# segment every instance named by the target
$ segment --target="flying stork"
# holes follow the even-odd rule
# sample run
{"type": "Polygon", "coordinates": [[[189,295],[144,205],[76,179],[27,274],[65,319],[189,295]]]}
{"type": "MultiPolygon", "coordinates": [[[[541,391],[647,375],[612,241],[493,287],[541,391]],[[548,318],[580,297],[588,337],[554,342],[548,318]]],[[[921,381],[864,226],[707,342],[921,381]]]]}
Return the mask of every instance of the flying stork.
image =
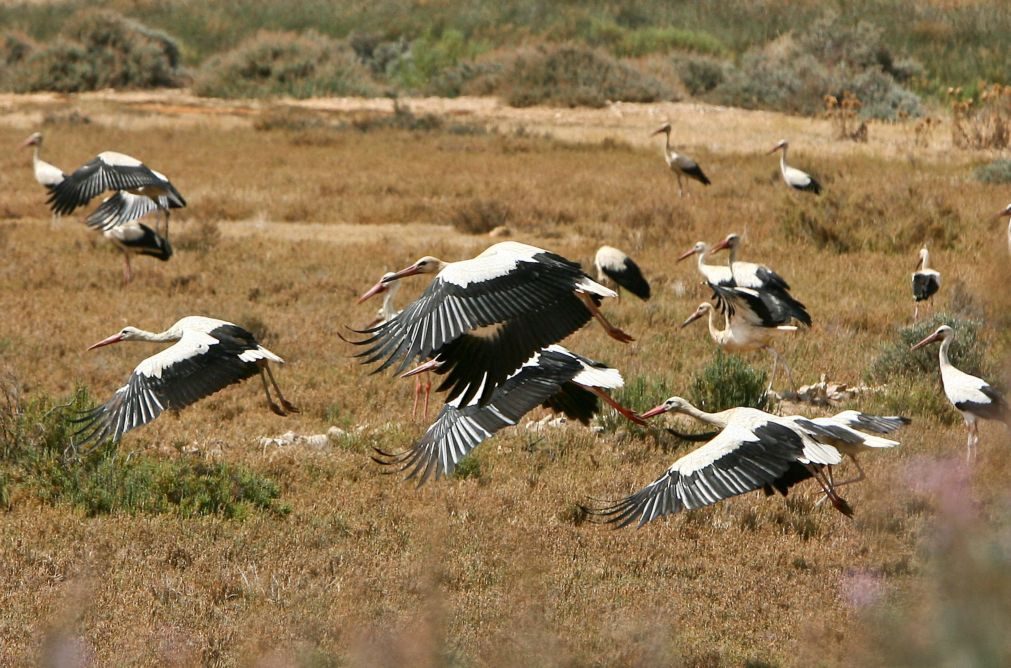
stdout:
{"type": "Polygon", "coordinates": [[[357,355],[365,364],[380,362],[374,373],[391,367],[401,374],[415,359],[424,362],[410,374],[432,369],[448,376],[438,391],[449,390],[448,402],[462,394],[462,406],[477,392],[482,406],[488,402],[494,389],[537,350],[563,339],[595,317],[610,336],[625,343],[634,339],[608,322],[597,307],[603,298],[616,297],[616,293],[585,276],[579,265],[549,251],[509,240],[492,246],[473,259],[447,263],[428,255],[380,282],[387,284],[411,275],[437,274],[421,297],[387,322],[357,332],[369,336],[353,343],[368,347],[357,355]]]}
{"type": "MultiPolygon", "coordinates": [[[[43,142],[43,136],[41,132],[35,132],[22,143],[22,147],[33,147],[33,170],[36,181],[50,192],[67,177],[64,172],[55,166],[41,159],[40,154],[43,142]]],[[[52,224],[57,223],[60,214],[53,212],[52,224]]]]}
{"type": "Polygon", "coordinates": [[[695,180],[707,186],[712,183],[696,162],[687,156],[677,152],[670,146],[671,125],[668,121],[650,135],[665,134],[664,158],[669,168],[677,178],[679,189],[679,196],[684,196],[683,177],[695,180]]]}
{"type": "MultiPolygon", "coordinates": [[[[174,252],[167,238],[160,235],[147,225],[139,222],[138,219],[160,207],[155,201],[145,196],[132,194],[126,191],[119,191],[106,198],[96,210],[88,216],[86,223],[89,228],[102,233],[104,237],[116,245],[124,253],[124,283],[129,283],[132,279],[130,256],[134,254],[150,256],[163,261],[169,260],[174,252]]],[[[167,204],[169,198],[163,198],[167,204]]]]}
{"type": "Polygon", "coordinates": [[[941,274],[929,266],[929,250],[925,247],[920,249],[918,262],[912,275],[912,287],[914,302],[914,322],[918,319],[919,302],[930,300],[934,294],[938,292],[941,284],[941,274]]]}
{"type": "Polygon", "coordinates": [[[589,511],[620,528],[637,521],[639,527],[661,516],[710,505],[734,496],[776,485],[778,480],[789,473],[798,465],[803,466],[818,482],[835,507],[849,517],[853,509],[835,492],[821,468],[841,462],[841,453],[835,448],[818,441],[791,421],[753,408],[741,407],[715,413],[701,411],[682,398],[674,396],[639,417],[646,419],[671,411],[685,414],[720,428],[720,432],[706,444],[675,461],[663,475],[643,489],[612,505],[589,511]]]}
{"type": "Polygon", "coordinates": [[[979,437],[977,421],[981,419],[999,421],[1011,428],[1011,411],[1005,398],[993,387],[982,379],[959,370],[951,364],[947,353],[954,338],[954,331],[950,326],[942,325],[931,334],[913,346],[911,351],[940,340],[939,361],[942,383],[946,397],[962,415],[968,430],[967,449],[967,463],[976,460],[979,437]]]}
{"type": "Polygon", "coordinates": [[[451,475],[459,461],[475,447],[501,429],[516,424],[529,411],[541,405],[586,424],[600,409],[598,398],[604,400],[625,417],[640,424],[645,424],[633,412],[617,403],[605,390],[623,387],[623,380],[619,371],[553,344],[535,353],[494,390],[488,403],[482,406],[476,396],[464,404],[459,397],[447,403],[421,439],[413,447],[398,453],[390,453],[377,449],[376,461],[383,465],[397,466],[400,471],[409,470],[407,479],[417,478],[419,487],[434,473],[436,479],[451,475]]]}
{"type": "Polygon", "coordinates": [[[784,139],[777,143],[768,153],[771,154],[781,149],[780,169],[783,179],[787,186],[798,191],[809,192],[816,195],[820,194],[822,187],[820,183],[813,177],[809,174],[803,171],[786,164],[786,158],[789,142],[784,139]]]}
{"type": "Polygon", "coordinates": [[[76,445],[98,444],[107,439],[115,443],[127,432],[150,422],[166,410],[179,410],[234,383],[259,374],[262,381],[269,409],[280,416],[299,411],[284,398],[269,366],[270,361],[282,365],[282,359],[259,344],[252,333],[230,322],[201,316],[189,316],[181,319],[164,332],[156,333],[129,326],[89,347],[88,351],[123,341],[177,342],[171,346],[142,361],[135,369],[127,382],[105,403],[73,419],[79,426],[73,435],[80,438],[76,445]],[[279,402],[273,402],[267,383],[268,377],[279,402]]]}
{"type": "Polygon", "coordinates": [[[610,246],[606,245],[600,247],[596,253],[594,262],[597,272],[597,281],[605,286],[609,281],[615,284],[620,300],[620,288],[624,288],[642,300],[648,300],[651,295],[651,287],[644,277],[640,268],[629,256],[620,250],[610,246]]]}
{"type": "Polygon", "coordinates": [[[135,158],[118,152],[106,151],[76,170],[52,189],[48,201],[54,213],[69,214],[103,192],[113,190],[123,191],[151,199],[163,213],[164,229],[162,233],[167,236],[169,208],[185,207],[186,201],[165,175],[151,169],[135,158]]]}

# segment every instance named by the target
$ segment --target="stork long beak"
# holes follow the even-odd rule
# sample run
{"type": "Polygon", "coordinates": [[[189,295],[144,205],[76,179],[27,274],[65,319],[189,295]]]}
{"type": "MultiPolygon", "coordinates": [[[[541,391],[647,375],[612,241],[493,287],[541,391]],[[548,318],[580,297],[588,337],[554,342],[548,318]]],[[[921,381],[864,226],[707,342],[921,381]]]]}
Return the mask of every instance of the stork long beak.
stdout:
{"type": "Polygon", "coordinates": [[[1011,217],[1011,206],[998,213],[995,217],[998,219],[1006,217],[1011,217]]]}
{"type": "Polygon", "coordinates": [[[384,285],[399,279],[421,273],[417,264],[413,264],[391,275],[384,276],[379,283],[384,284],[384,285]]]}
{"type": "Polygon", "coordinates": [[[914,271],[917,271],[922,267],[923,261],[922,257],[920,257],[915,267],[914,266],[914,271]]]}
{"type": "Polygon", "coordinates": [[[642,419],[648,419],[661,414],[662,414],[668,411],[664,403],[638,415],[642,419]]]}
{"type": "Polygon", "coordinates": [[[697,320],[703,316],[706,310],[701,309],[697,309],[695,313],[688,317],[680,326],[681,329],[685,327],[696,320],[697,320]]]}
{"type": "Polygon", "coordinates": [[[121,333],[117,333],[102,340],[90,346],[87,350],[93,350],[93,349],[117,343],[123,340],[123,337],[121,333]]]}
{"type": "Polygon", "coordinates": [[[424,372],[436,369],[441,366],[442,366],[443,362],[437,358],[434,358],[419,365],[413,369],[401,374],[400,378],[405,378],[414,376],[424,372]]]}
{"type": "Polygon", "coordinates": [[[730,244],[727,237],[714,246],[710,248],[710,254],[714,254],[722,250],[729,248],[730,244]]]}
{"type": "Polygon", "coordinates": [[[696,253],[695,247],[692,247],[677,257],[677,262],[679,262],[690,257],[696,253]]]}
{"type": "Polygon", "coordinates": [[[377,294],[383,293],[390,288],[381,280],[380,280],[366,292],[361,295],[355,303],[360,304],[377,294]]]}
{"type": "Polygon", "coordinates": [[[25,140],[20,144],[19,143],[19,148],[27,147],[33,145],[33,138],[29,137],[29,138],[25,140]]]}
{"type": "Polygon", "coordinates": [[[774,153],[779,150],[782,148],[778,145],[769,150],[766,154],[769,155],[774,153]]]}
{"type": "Polygon", "coordinates": [[[940,337],[938,333],[934,332],[923,340],[912,346],[910,350],[914,351],[927,345],[939,339],[940,337]]]}

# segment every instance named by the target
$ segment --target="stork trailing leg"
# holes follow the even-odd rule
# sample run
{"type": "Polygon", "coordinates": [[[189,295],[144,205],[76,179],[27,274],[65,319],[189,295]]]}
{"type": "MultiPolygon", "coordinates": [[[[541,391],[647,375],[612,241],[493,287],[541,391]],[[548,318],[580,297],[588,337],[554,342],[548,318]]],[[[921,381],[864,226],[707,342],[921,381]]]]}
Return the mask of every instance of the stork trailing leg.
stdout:
{"type": "Polygon", "coordinates": [[[276,380],[268,363],[265,362],[262,368],[266,369],[266,372],[275,391],[279,402],[285,411],[289,413],[300,413],[299,409],[289,402],[284,396],[276,380]]]}
{"type": "Polygon", "coordinates": [[[599,309],[597,305],[589,294],[579,291],[575,292],[586,306],[594,318],[596,318],[609,336],[623,343],[627,343],[636,340],[621,329],[614,326],[609,322],[599,309]]]}

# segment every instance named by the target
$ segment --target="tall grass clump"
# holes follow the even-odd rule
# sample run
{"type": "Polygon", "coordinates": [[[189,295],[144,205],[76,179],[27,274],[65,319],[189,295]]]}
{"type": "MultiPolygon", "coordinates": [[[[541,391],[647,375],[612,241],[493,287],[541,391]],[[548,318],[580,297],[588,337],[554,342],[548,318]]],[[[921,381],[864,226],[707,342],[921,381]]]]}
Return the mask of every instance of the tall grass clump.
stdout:
{"type": "Polygon", "coordinates": [[[6,76],[8,86],[19,92],[41,91],[78,92],[108,88],[127,89],[141,89],[161,87],[176,87],[182,84],[183,73],[180,68],[180,50],[173,37],[115,12],[103,10],[89,10],[77,14],[65,24],[58,37],[44,46],[35,46],[26,41],[8,37],[9,51],[19,57],[6,76]]]}
{"type": "Polygon", "coordinates": [[[378,91],[367,70],[359,61],[350,47],[344,43],[311,31],[300,34],[262,31],[230,51],[209,59],[196,75],[193,88],[195,93],[202,96],[227,98],[287,96],[298,98],[333,95],[374,96],[378,91]]]}
{"type": "Polygon", "coordinates": [[[89,516],[113,513],[169,513],[184,517],[213,514],[229,518],[243,518],[256,509],[284,514],[288,507],[278,502],[279,488],[275,482],[241,466],[185,458],[164,459],[143,453],[121,455],[114,446],[102,445],[86,453],[75,453],[70,446],[74,427],[66,418],[89,408],[92,403],[85,391],[79,391],[67,405],[58,406],[45,396],[26,400],[16,382],[9,378],[0,379],[0,500],[10,505],[12,498],[28,495],[53,505],[64,504],[76,507],[89,516]]]}
{"type": "Polygon", "coordinates": [[[976,168],[973,173],[976,180],[984,183],[999,184],[1011,183],[1011,159],[998,159],[994,161],[976,168]]]}
{"type": "Polygon", "coordinates": [[[657,80],[599,51],[575,46],[544,48],[518,56],[512,66],[502,77],[503,96],[509,105],[520,107],[542,104],[573,107],[577,106],[602,107],[609,101],[648,102],[675,99],[675,92],[657,80]]]}
{"type": "Polygon", "coordinates": [[[715,357],[707,366],[693,376],[689,389],[689,400],[699,408],[708,412],[717,412],[741,406],[762,409],[767,408],[769,399],[766,389],[768,378],[766,372],[755,369],[738,356],[725,354],[722,350],[717,350],[715,357]]]}
{"type": "Polygon", "coordinates": [[[951,89],[947,93],[952,100],[952,141],[957,147],[980,149],[1003,149],[1011,145],[1011,85],[996,84],[983,85],[978,93],[965,96],[961,88],[951,89]]]}

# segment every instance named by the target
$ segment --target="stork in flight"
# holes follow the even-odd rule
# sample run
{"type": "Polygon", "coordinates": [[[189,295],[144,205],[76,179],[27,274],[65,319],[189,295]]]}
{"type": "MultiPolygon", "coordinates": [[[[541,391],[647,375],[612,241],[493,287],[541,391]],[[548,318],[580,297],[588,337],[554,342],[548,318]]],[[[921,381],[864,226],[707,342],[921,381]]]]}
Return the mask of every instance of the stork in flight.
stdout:
{"type": "Polygon", "coordinates": [[[942,325],[931,334],[913,346],[910,350],[916,350],[933,342],[940,341],[939,362],[943,389],[947,398],[962,415],[968,430],[967,449],[967,463],[976,460],[979,437],[977,424],[979,420],[993,420],[1003,422],[1006,426],[1011,427],[1011,414],[1007,401],[997,390],[984,380],[957,369],[949,360],[948,351],[954,338],[954,331],[950,326],[942,325]]]}
{"type": "Polygon", "coordinates": [[[75,418],[73,422],[79,425],[73,436],[79,437],[76,446],[96,445],[107,439],[117,443],[125,433],[150,422],[166,410],[179,410],[234,383],[259,374],[262,381],[269,408],[279,416],[298,411],[282,394],[269,366],[270,362],[282,364],[282,359],[259,344],[250,332],[230,322],[201,316],[189,316],[181,319],[164,332],[155,333],[128,326],[117,333],[92,345],[89,350],[123,341],[177,342],[171,346],[142,361],[135,369],[128,380],[107,402],[75,418]],[[268,385],[268,378],[277,396],[278,404],[272,399],[268,385]]]}
{"type": "MultiPolygon", "coordinates": [[[[170,260],[174,252],[167,238],[160,235],[147,225],[137,220],[143,216],[158,209],[158,204],[146,196],[132,194],[126,191],[119,191],[106,198],[96,210],[88,216],[86,223],[89,228],[101,232],[104,237],[116,245],[124,253],[124,284],[132,281],[132,273],[130,259],[131,255],[145,255],[164,261],[170,260]]],[[[167,203],[169,198],[163,198],[167,203]]]]}
{"type": "MultiPolygon", "coordinates": [[[[22,143],[22,147],[33,147],[33,170],[36,181],[50,192],[67,177],[62,170],[40,158],[43,141],[43,136],[41,132],[35,132],[22,143]]],[[[59,214],[54,211],[52,219],[54,225],[58,222],[59,214]]]]}
{"type": "Polygon", "coordinates": [[[165,175],[151,169],[135,158],[118,152],[106,151],[76,170],[53,188],[47,201],[55,214],[68,214],[105,191],[123,191],[150,199],[163,214],[163,236],[167,237],[169,208],[185,207],[186,201],[165,175]]]}
{"type": "Polygon", "coordinates": [[[929,266],[929,250],[924,247],[919,252],[919,259],[912,276],[912,288],[914,300],[914,322],[918,319],[919,302],[924,301],[929,301],[939,290],[941,283],[941,274],[929,266]]]}
{"type": "Polygon", "coordinates": [[[627,254],[616,248],[605,245],[600,247],[596,253],[594,262],[597,273],[597,281],[603,285],[607,285],[609,281],[615,285],[620,298],[620,288],[624,288],[642,300],[648,300],[651,295],[651,289],[638,265],[627,254]]]}
{"type": "Polygon", "coordinates": [[[816,195],[820,194],[822,187],[820,183],[811,175],[799,169],[787,165],[786,159],[789,142],[784,139],[777,143],[769,152],[769,155],[777,151],[781,150],[780,168],[783,179],[787,186],[795,190],[812,193],[816,195]]]}
{"type": "Polygon", "coordinates": [[[476,392],[484,406],[494,389],[535,352],[570,335],[595,317],[611,337],[626,343],[633,338],[608,322],[597,306],[605,298],[616,297],[616,293],[585,276],[579,265],[549,251],[509,240],[493,245],[473,259],[447,263],[428,255],[380,282],[385,284],[417,274],[437,274],[421,297],[388,322],[357,332],[368,337],[353,343],[368,347],[356,355],[366,363],[380,362],[376,372],[392,367],[400,374],[415,360],[424,362],[410,373],[432,370],[447,376],[439,391],[449,390],[448,402],[463,394],[460,405],[466,405],[476,392]]]}
{"type": "Polygon", "coordinates": [[[685,192],[683,184],[683,178],[695,180],[707,186],[712,183],[703,172],[701,168],[694,160],[683,154],[678,153],[671,147],[670,138],[672,127],[668,121],[652,133],[652,135],[665,134],[664,158],[669,168],[677,178],[679,190],[679,196],[684,196],[685,192]]]}
{"type": "Polygon", "coordinates": [[[419,487],[434,473],[436,479],[451,475],[459,461],[475,447],[501,429],[516,424],[529,411],[541,405],[586,424],[600,411],[599,399],[603,399],[625,417],[638,423],[644,424],[633,412],[617,403],[605,390],[623,387],[623,379],[617,370],[572,352],[559,345],[551,345],[535,353],[495,389],[486,405],[480,405],[477,395],[464,405],[459,397],[447,403],[421,439],[412,447],[399,453],[390,453],[377,449],[375,462],[409,471],[407,479],[417,478],[419,487]]]}
{"type": "Polygon", "coordinates": [[[701,411],[686,400],[675,396],[639,416],[646,419],[671,411],[685,414],[722,429],[709,443],[675,461],[662,476],[641,490],[612,505],[589,511],[620,528],[637,521],[639,527],[661,516],[710,505],[731,497],[760,489],[779,488],[781,478],[792,473],[798,465],[804,468],[820,485],[835,507],[849,517],[853,510],[834,490],[822,468],[841,462],[841,454],[836,448],[818,441],[788,418],[780,418],[753,408],[739,407],[716,413],[701,411]]]}

